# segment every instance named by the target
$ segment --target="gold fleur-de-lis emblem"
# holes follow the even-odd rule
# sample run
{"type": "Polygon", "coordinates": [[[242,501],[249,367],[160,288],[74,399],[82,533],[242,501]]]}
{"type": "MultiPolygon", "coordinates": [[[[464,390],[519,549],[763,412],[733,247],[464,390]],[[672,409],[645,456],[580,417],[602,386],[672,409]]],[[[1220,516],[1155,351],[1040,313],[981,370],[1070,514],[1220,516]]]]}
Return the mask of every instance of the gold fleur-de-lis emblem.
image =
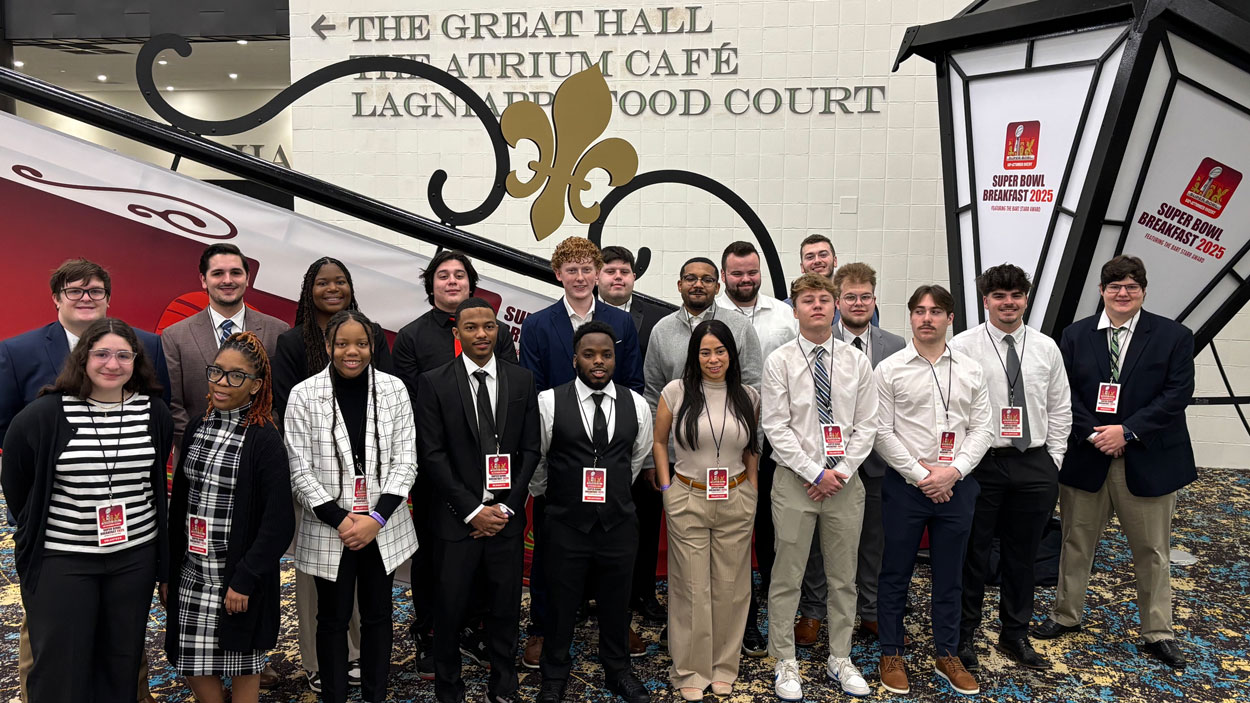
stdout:
{"type": "Polygon", "coordinates": [[[513,169],[505,179],[508,194],[519,199],[528,197],[542,188],[530,211],[531,226],[537,239],[542,240],[557,230],[565,218],[563,201],[566,191],[569,210],[577,221],[588,225],[598,218],[601,207],[597,201],[588,206],[582,203],[582,193],[592,188],[586,176],[597,167],[608,173],[610,186],[616,187],[626,184],[636,175],[638,164],[637,151],[621,138],[608,138],[590,146],[606,130],[612,111],[611,95],[599,67],[595,65],[568,78],[557,91],[552,104],[552,123],[537,104],[527,101],[513,103],[503,113],[500,124],[505,139],[514,149],[523,140],[530,140],[538,148],[538,158],[527,165],[535,174],[528,180],[522,180],[513,169]]]}

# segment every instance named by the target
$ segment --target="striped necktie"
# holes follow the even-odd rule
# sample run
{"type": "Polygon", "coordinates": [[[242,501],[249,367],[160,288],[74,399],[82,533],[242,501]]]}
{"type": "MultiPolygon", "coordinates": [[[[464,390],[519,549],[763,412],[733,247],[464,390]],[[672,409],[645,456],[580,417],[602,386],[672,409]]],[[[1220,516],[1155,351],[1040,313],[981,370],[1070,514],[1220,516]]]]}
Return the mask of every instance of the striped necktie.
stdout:
{"type": "Polygon", "coordinates": [[[220,326],[221,334],[219,340],[219,345],[224,344],[227,339],[233,332],[233,321],[229,319],[225,319],[220,326]]]}
{"type": "MultiPolygon", "coordinates": [[[[831,389],[830,380],[824,358],[828,350],[821,346],[814,349],[814,357],[813,372],[815,379],[815,394],[819,421],[823,424],[834,424],[831,408],[831,389]]],[[[837,457],[827,456],[825,460],[825,468],[831,470],[835,467],[838,461],[837,457]]]]}
{"type": "Polygon", "coordinates": [[[1124,328],[1112,328],[1112,336],[1110,344],[1110,360],[1111,378],[1112,382],[1118,382],[1120,371],[1119,365],[1121,349],[1120,344],[1120,334],[1124,328]]]}

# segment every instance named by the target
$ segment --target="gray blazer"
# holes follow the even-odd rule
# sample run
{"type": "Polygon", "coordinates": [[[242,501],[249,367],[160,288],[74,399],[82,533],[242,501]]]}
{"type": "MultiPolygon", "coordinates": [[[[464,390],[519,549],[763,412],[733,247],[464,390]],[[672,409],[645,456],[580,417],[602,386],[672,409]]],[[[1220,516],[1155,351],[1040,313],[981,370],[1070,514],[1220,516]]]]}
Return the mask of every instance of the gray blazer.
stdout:
{"type": "MultiPolygon", "coordinates": [[[[906,345],[906,341],[901,337],[871,324],[869,330],[870,350],[869,348],[870,363],[874,369],[884,359],[903,349],[906,345]]],[[[861,473],[870,478],[880,478],[884,476],[887,465],[877,452],[873,451],[860,467],[861,473]]],[[[843,339],[841,324],[835,324],[833,330],[834,337],[841,341],[850,342],[843,339]]]]}
{"type": "MultiPolygon", "coordinates": [[[[161,335],[163,349],[168,367],[171,387],[171,409],[174,419],[174,446],[179,448],[183,432],[192,417],[205,415],[208,407],[208,384],[204,369],[215,359],[219,346],[208,308],[164,329],[161,335]]],[[[280,334],[289,329],[289,324],[249,307],[244,315],[244,327],[258,336],[267,353],[272,357],[280,334]]]]}

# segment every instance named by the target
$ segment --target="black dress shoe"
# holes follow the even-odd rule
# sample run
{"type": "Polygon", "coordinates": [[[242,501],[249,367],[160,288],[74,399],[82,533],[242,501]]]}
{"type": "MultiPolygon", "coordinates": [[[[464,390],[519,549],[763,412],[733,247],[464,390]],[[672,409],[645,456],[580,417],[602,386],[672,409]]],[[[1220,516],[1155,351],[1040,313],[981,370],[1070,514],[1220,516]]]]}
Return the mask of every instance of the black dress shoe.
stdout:
{"type": "Polygon", "coordinates": [[[608,683],[608,689],[622,698],[628,703],[650,703],[649,691],[633,672],[628,672],[621,675],[614,681],[608,683]]]}
{"type": "Polygon", "coordinates": [[[552,680],[544,679],[541,684],[539,692],[535,702],[539,703],[562,703],[564,696],[567,680],[552,680]]]}
{"type": "Polygon", "coordinates": [[[980,671],[980,665],[979,658],[974,646],[968,645],[959,648],[957,655],[964,668],[971,673],[975,673],[980,671]]]}
{"type": "Polygon", "coordinates": [[[754,658],[760,658],[766,656],[767,652],[767,642],[755,622],[748,620],[744,634],[742,646],[742,653],[746,656],[754,658]]]}
{"type": "Polygon", "coordinates": [[[1066,626],[1059,623],[1051,618],[1047,618],[1043,623],[1033,628],[1031,632],[1032,636],[1039,639],[1047,640],[1056,638],[1062,635],[1080,631],[1081,625],[1066,626]]]}
{"type": "Polygon", "coordinates": [[[1175,639],[1166,639],[1155,642],[1145,643],[1143,648],[1149,654],[1173,669],[1184,669],[1188,663],[1186,657],[1175,639]]]}
{"type": "Polygon", "coordinates": [[[667,619],[667,612],[663,605],[661,605],[655,596],[650,596],[634,601],[633,608],[644,620],[654,624],[663,624],[667,619]]]}
{"type": "Polygon", "coordinates": [[[1000,638],[997,645],[999,650],[1011,660],[1024,667],[1033,670],[1047,670],[1052,668],[1052,664],[1033,649],[1027,637],[1015,639],[1004,639],[1000,638]]]}

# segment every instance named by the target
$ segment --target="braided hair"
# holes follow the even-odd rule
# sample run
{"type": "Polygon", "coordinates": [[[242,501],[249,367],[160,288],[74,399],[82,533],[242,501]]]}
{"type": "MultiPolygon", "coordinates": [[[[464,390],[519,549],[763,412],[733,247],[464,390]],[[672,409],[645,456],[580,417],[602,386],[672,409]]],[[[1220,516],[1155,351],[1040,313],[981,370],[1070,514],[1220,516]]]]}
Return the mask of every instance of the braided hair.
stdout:
{"type": "Polygon", "coordinates": [[[323,266],[331,264],[341,269],[347,282],[349,300],[344,310],[354,311],[359,309],[351,274],[348,268],[340,261],[331,257],[322,257],[311,264],[305,274],[297,307],[295,322],[296,326],[303,325],[302,334],[305,349],[306,367],[305,377],[311,377],[325,367],[329,360],[326,351],[326,337],[317,321],[317,312],[312,293],[318,273],[323,266]]]}
{"type": "MultiPolygon", "coordinates": [[[[375,448],[375,479],[381,482],[381,466],[382,462],[378,416],[376,381],[376,373],[373,361],[373,354],[376,347],[376,341],[373,336],[373,322],[359,310],[348,308],[335,313],[327,323],[325,333],[326,341],[322,352],[328,354],[325,347],[332,350],[339,330],[344,323],[355,321],[361,325],[369,339],[370,361],[366,369],[370,376],[369,381],[370,399],[374,421],[373,426],[373,436],[375,448]]],[[[337,370],[331,367],[329,375],[335,401],[331,403],[331,428],[337,425],[338,401],[337,370]]],[[[335,455],[339,476],[339,491],[335,498],[336,502],[341,496],[346,470],[341,454],[336,448],[335,455]]]]}
{"type": "MultiPolygon", "coordinates": [[[[266,423],[275,424],[272,415],[272,376],[269,358],[259,338],[252,331],[244,331],[231,334],[220,346],[217,357],[225,350],[235,350],[242,354],[253,367],[254,374],[258,376],[262,387],[253,397],[249,411],[243,420],[243,426],[257,425],[262,426],[266,423]]],[[[211,401],[205,414],[205,419],[212,411],[211,401]]]]}

